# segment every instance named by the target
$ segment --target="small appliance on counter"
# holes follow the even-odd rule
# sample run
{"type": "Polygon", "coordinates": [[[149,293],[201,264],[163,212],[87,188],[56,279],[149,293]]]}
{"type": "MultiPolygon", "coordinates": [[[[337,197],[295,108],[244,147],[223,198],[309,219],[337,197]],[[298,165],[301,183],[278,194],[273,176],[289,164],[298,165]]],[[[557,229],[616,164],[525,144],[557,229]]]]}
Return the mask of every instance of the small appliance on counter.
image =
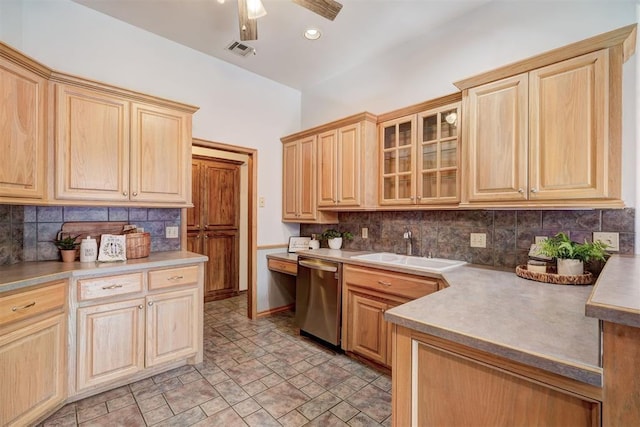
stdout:
{"type": "Polygon", "coordinates": [[[311,236],[311,240],[309,242],[309,250],[313,250],[321,248],[320,247],[320,242],[317,238],[317,236],[316,234],[312,234],[311,236]]]}

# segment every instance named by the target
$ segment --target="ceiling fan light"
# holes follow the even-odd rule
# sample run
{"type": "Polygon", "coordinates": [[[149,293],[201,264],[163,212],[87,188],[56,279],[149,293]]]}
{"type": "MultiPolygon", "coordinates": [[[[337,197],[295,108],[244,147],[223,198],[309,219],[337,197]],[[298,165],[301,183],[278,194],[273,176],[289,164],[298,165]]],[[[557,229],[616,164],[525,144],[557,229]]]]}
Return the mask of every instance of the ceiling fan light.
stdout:
{"type": "Polygon", "coordinates": [[[257,19],[266,15],[267,12],[262,3],[261,0],[247,0],[247,13],[249,19],[257,19]]]}
{"type": "Polygon", "coordinates": [[[305,30],[304,34],[303,34],[306,39],[311,40],[316,40],[320,38],[322,34],[319,29],[314,28],[310,28],[306,30],[305,30]]]}

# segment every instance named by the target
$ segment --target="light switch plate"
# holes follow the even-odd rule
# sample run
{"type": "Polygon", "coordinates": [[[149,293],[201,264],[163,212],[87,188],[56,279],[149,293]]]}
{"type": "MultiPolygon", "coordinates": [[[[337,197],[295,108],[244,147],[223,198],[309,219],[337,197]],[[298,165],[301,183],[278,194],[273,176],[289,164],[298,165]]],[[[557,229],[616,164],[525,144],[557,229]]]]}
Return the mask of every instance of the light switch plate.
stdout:
{"type": "Polygon", "coordinates": [[[470,233],[470,245],[471,247],[480,248],[486,248],[486,233],[470,233]]]}
{"type": "Polygon", "coordinates": [[[535,244],[539,244],[548,239],[548,237],[546,236],[535,236],[534,241],[535,244]]]}
{"type": "Polygon", "coordinates": [[[265,197],[261,197],[263,196],[259,197],[259,206],[260,208],[264,208],[265,206],[265,197]]]}
{"type": "Polygon", "coordinates": [[[178,238],[179,231],[179,227],[175,226],[167,226],[165,230],[166,239],[167,238],[178,238]]]}
{"type": "Polygon", "coordinates": [[[619,251],[619,233],[615,232],[593,232],[593,241],[600,241],[608,245],[607,246],[606,250],[615,252],[619,251]]]}
{"type": "Polygon", "coordinates": [[[367,239],[368,237],[368,228],[364,227],[361,230],[361,236],[363,239],[367,239]]]}

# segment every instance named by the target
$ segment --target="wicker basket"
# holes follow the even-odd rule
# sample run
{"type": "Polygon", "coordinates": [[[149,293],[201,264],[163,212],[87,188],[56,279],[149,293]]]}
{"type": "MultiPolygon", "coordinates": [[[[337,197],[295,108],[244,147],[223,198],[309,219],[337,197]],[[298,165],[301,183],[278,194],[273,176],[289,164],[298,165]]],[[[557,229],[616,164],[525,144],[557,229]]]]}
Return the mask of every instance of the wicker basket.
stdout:
{"type": "Polygon", "coordinates": [[[561,275],[554,272],[548,273],[541,273],[528,270],[526,265],[518,265],[516,268],[516,273],[519,277],[540,282],[561,285],[590,285],[593,281],[594,277],[590,272],[580,275],[561,275]]]}
{"type": "Polygon", "coordinates": [[[126,255],[127,259],[131,259],[148,257],[150,253],[151,244],[151,240],[150,233],[145,232],[143,233],[132,233],[126,234],[126,255]]]}

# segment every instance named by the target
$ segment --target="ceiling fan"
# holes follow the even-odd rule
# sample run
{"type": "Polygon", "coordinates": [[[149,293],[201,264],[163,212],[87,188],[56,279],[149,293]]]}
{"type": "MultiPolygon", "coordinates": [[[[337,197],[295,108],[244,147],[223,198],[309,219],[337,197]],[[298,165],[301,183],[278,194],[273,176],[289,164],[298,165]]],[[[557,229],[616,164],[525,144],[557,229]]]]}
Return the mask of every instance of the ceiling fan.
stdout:
{"type": "MultiPolygon", "coordinates": [[[[267,13],[262,4],[261,0],[238,0],[240,35],[241,41],[252,40],[257,40],[257,19],[263,16],[267,13]]],[[[333,0],[291,0],[295,3],[329,20],[333,21],[342,8],[342,4],[333,0]]]]}

